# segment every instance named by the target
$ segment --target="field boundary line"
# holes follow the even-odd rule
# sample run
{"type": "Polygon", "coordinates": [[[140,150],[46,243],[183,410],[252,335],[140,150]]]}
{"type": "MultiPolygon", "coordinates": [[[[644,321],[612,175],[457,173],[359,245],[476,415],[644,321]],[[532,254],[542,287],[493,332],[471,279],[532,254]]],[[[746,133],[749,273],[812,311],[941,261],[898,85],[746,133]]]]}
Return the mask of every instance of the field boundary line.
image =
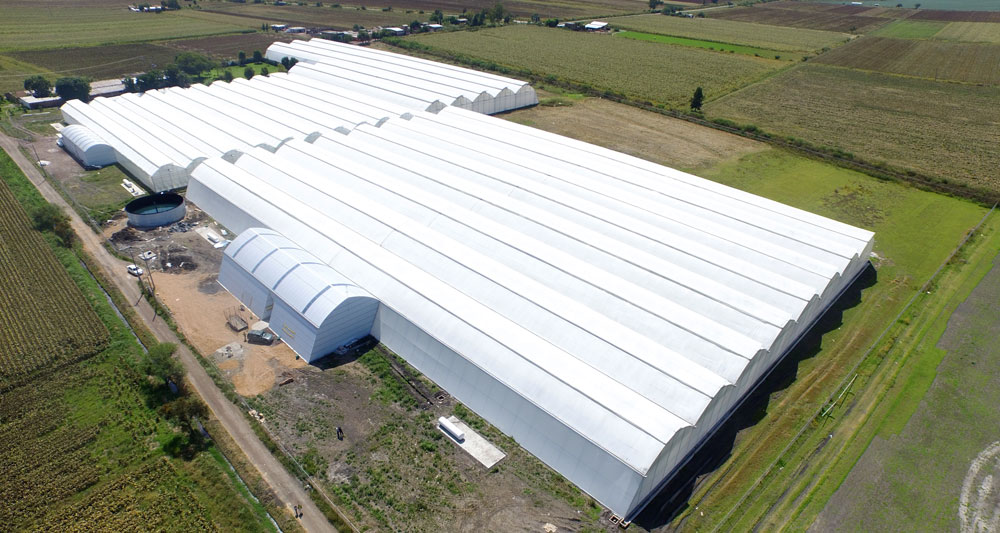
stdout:
{"type": "MultiPolygon", "coordinates": [[[[844,387],[850,377],[852,382],[861,364],[866,360],[873,350],[879,346],[891,329],[898,324],[900,319],[910,308],[916,300],[930,285],[986,221],[994,211],[999,204],[995,203],[992,207],[974,227],[970,229],[962,240],[939,266],[936,270],[912,297],[858,360],[821,408],[817,412],[817,417],[844,387]]],[[[781,459],[799,440],[808,429],[816,416],[808,419],[795,436],[785,447],[777,457],[748,489],[715,526],[712,531],[719,531],[722,526],[728,522],[730,516],[737,510],[772,471],[781,459]]]]}

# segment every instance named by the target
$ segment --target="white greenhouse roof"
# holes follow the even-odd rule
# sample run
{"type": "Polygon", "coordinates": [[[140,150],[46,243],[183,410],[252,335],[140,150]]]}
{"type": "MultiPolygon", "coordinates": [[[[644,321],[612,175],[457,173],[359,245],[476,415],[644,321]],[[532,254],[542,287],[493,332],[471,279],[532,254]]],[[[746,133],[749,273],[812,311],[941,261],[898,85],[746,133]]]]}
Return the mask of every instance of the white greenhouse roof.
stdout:
{"type": "Polygon", "coordinates": [[[251,228],[238,236],[226,249],[226,254],[315,327],[320,327],[325,319],[346,299],[352,297],[371,297],[368,293],[355,286],[335,270],[278,233],[263,228],[251,228]]]}
{"type": "Polygon", "coordinates": [[[286,143],[275,153],[252,149],[232,163],[214,158],[196,168],[189,198],[236,232],[247,224],[263,224],[312,252],[383,303],[537,406],[644,476],[681,428],[710,424],[709,407],[724,388],[748,381],[747,369],[773,347],[783,348],[800,321],[805,328],[838,285],[839,276],[867,259],[873,234],[657,165],[478,114],[450,108],[439,115],[416,112],[411,120],[390,119],[379,127],[360,126],[349,134],[286,143]]]}
{"type": "Polygon", "coordinates": [[[489,114],[537,104],[537,96],[529,84],[519,80],[394,53],[321,39],[286,43],[276,42],[269,47],[266,53],[268,60],[279,61],[287,57],[298,59],[299,63],[290,70],[295,73],[300,70],[330,83],[408,105],[414,110],[436,111],[441,105],[451,105],[489,114]]]}
{"type": "Polygon", "coordinates": [[[194,85],[189,88],[171,88],[109,98],[96,98],[88,104],[73,99],[62,107],[65,122],[87,126],[94,136],[112,147],[129,170],[148,188],[155,192],[186,186],[188,168],[205,158],[258,146],[273,150],[289,139],[341,134],[362,123],[377,124],[388,117],[408,117],[408,107],[324,83],[308,77],[276,72],[268,76],[255,76],[252,80],[238,79],[230,83],[217,81],[209,86],[194,85]],[[172,168],[172,172],[160,172],[165,167],[172,168]]]}

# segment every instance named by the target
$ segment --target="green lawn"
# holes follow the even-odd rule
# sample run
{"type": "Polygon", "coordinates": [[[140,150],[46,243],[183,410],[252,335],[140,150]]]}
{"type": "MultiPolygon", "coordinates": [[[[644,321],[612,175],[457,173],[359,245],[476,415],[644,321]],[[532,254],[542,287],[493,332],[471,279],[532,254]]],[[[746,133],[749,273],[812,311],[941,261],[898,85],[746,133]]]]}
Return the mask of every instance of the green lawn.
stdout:
{"type": "Polygon", "coordinates": [[[728,52],[759,57],[763,57],[793,61],[800,61],[803,55],[790,52],[778,52],[760,48],[680,37],[630,31],[625,31],[614,34],[617,37],[684,46],[707,49],[722,52],[728,52]]]}

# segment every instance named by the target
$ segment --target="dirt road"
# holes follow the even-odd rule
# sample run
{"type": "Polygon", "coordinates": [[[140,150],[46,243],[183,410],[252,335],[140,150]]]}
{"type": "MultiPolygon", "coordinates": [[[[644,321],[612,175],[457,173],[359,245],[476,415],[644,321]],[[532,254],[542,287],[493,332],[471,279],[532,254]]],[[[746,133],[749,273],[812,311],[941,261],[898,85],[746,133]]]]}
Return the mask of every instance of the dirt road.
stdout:
{"type": "Polygon", "coordinates": [[[102,238],[92,230],[43,177],[37,167],[24,157],[19,149],[17,140],[0,134],[0,148],[4,149],[46,199],[61,208],[70,216],[72,225],[84,248],[101,266],[129,302],[134,302],[134,309],[160,342],[171,342],[178,345],[177,353],[187,372],[187,377],[194,389],[243,452],[256,467],[290,513],[294,504],[303,507],[303,517],[300,521],[305,530],[311,532],[331,532],[335,531],[303,489],[302,484],[289,473],[259,440],[239,409],[222,394],[188,348],[182,344],[174,333],[162,319],[158,319],[151,307],[141,295],[137,283],[125,270],[125,263],[114,257],[104,248],[102,238]]]}

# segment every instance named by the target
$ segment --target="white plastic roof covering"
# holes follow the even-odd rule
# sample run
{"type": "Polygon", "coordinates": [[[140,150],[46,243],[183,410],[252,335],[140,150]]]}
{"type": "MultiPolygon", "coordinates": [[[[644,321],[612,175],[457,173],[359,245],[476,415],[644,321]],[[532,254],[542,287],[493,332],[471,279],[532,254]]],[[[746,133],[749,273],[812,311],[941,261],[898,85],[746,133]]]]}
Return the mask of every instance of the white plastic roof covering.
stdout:
{"type": "Polygon", "coordinates": [[[74,124],[66,127],[61,130],[63,145],[69,152],[86,166],[105,166],[116,163],[117,157],[114,151],[106,141],[96,135],[90,129],[83,126],[74,124]]]}
{"type": "Polygon", "coordinates": [[[372,297],[367,292],[355,286],[341,274],[283,236],[271,230],[252,227],[238,236],[226,249],[226,254],[315,327],[321,327],[325,319],[346,299],[352,297],[372,297]]]}
{"type": "Polygon", "coordinates": [[[155,192],[183,187],[187,184],[188,170],[206,157],[220,156],[230,151],[258,146],[273,150],[290,138],[312,138],[319,135],[338,135],[361,123],[376,124],[388,117],[408,117],[408,108],[347,89],[332,86],[304,76],[276,73],[269,76],[256,76],[252,80],[238,79],[228,83],[218,81],[209,86],[195,85],[189,88],[172,88],[109,98],[96,98],[88,104],[73,99],[61,107],[66,123],[85,125],[114,149],[128,169],[148,188],[155,192]]]}
{"type": "Polygon", "coordinates": [[[323,79],[328,82],[412,106],[414,110],[435,111],[443,105],[450,105],[490,114],[537,104],[537,97],[532,87],[522,81],[404,55],[321,39],[286,43],[276,42],[269,47],[266,54],[267,59],[279,61],[286,57],[296,58],[300,63],[290,70],[323,79]]]}
{"type": "Polygon", "coordinates": [[[786,349],[840,290],[866,260],[874,234],[635,158],[463,110],[449,108],[438,115],[416,112],[411,120],[388,120],[380,127],[360,126],[347,135],[288,142],[275,153],[252,149],[234,162],[208,160],[193,173],[197,184],[188,197],[230,228],[262,223],[309,250],[411,322],[642,475],[646,475],[681,429],[713,427],[764,370],[755,360],[771,362],[786,349]],[[728,386],[737,386],[739,395],[724,395],[727,405],[713,405],[714,399],[728,386]]]}

